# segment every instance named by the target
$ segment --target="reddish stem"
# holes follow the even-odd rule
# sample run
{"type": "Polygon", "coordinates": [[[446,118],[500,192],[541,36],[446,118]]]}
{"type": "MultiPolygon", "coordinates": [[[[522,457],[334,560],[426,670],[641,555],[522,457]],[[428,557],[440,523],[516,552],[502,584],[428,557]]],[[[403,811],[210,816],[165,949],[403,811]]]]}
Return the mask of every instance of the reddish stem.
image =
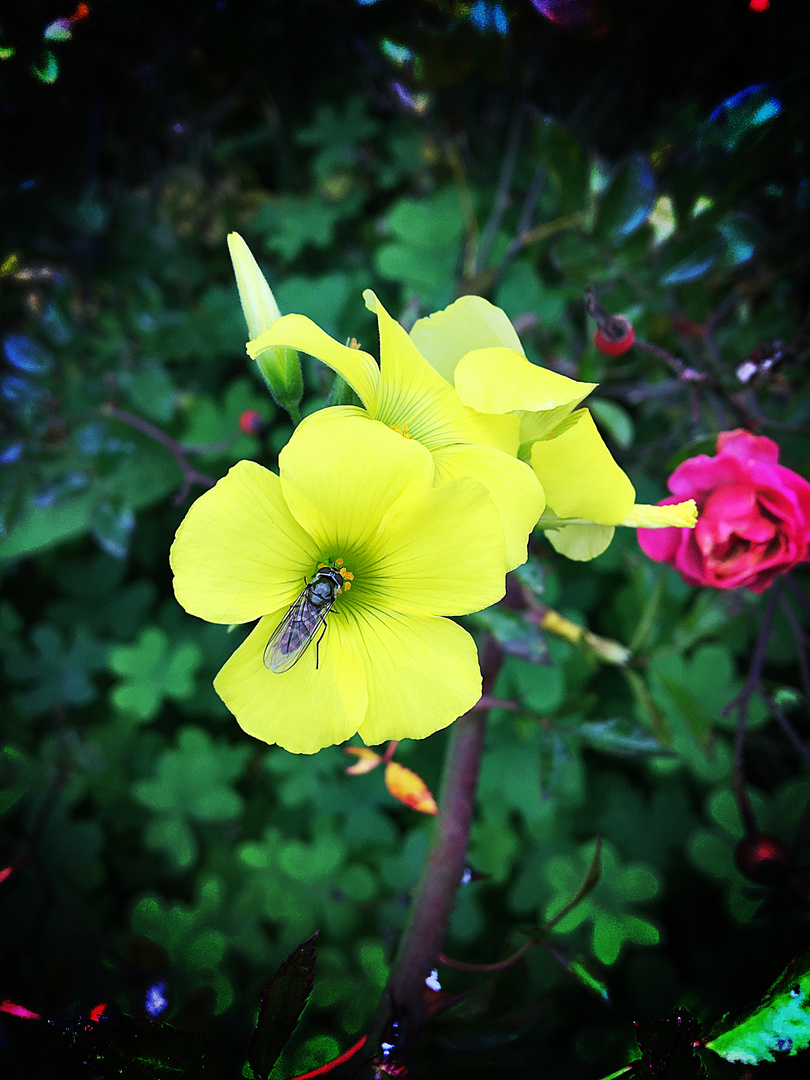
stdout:
{"type": "MultiPolygon", "coordinates": [[[[487,712],[474,707],[451,726],[440,799],[436,833],[412,901],[409,917],[391,973],[385,1000],[390,1014],[406,1020],[409,1040],[416,1037],[427,1018],[425,999],[425,981],[438,964],[445,934],[455,902],[455,895],[466,867],[467,851],[484,740],[487,712]]],[[[483,661],[485,697],[491,688],[500,665],[501,652],[493,645],[488,648],[483,661]]]]}
{"type": "Polygon", "coordinates": [[[183,476],[183,485],[174,499],[175,504],[182,502],[193,484],[208,488],[213,487],[215,482],[213,478],[194,469],[189,463],[186,456],[189,450],[159,428],[138,416],[111,404],[105,404],[101,409],[102,414],[134,428],[166,448],[172,455],[183,476]]]}

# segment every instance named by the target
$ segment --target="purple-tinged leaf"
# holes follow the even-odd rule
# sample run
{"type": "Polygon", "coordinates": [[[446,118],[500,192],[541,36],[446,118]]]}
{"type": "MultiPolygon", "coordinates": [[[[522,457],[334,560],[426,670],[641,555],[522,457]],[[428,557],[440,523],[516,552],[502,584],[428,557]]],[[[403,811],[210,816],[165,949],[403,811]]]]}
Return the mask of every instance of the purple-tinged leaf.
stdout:
{"type": "Polygon", "coordinates": [[[266,1080],[281,1052],[298,1024],[312,988],[316,955],[315,943],[318,935],[317,930],[309,939],[297,946],[280,966],[277,972],[268,984],[262,996],[257,1024],[251,1041],[248,1058],[250,1066],[257,1080],[266,1080]]]}

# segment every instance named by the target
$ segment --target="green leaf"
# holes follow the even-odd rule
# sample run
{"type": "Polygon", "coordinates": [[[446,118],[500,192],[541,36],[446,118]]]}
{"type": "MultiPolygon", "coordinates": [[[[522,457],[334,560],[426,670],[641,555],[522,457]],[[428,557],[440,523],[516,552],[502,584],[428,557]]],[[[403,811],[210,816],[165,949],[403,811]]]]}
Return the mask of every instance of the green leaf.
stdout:
{"type": "Polygon", "coordinates": [[[507,269],[498,285],[495,297],[495,304],[504,310],[511,320],[527,313],[535,315],[543,329],[550,331],[555,329],[564,313],[567,300],[566,294],[560,287],[553,287],[542,281],[531,261],[527,259],[516,259],[507,269]]]}
{"type": "Polygon", "coordinates": [[[624,450],[633,445],[635,433],[633,421],[629,413],[623,406],[604,398],[594,398],[589,403],[589,407],[600,427],[604,428],[615,443],[624,450]]]}
{"type": "Polygon", "coordinates": [[[453,280],[461,253],[461,241],[466,227],[456,188],[444,188],[429,199],[423,200],[404,198],[395,203],[388,216],[387,225],[393,240],[377,249],[375,260],[378,272],[386,279],[402,283],[415,289],[447,290],[449,282],[453,280]]]}
{"type": "Polygon", "coordinates": [[[585,721],[577,725],[575,729],[576,735],[592,748],[603,752],[625,757],[636,757],[672,754],[650,732],[624,717],[614,717],[609,719],[594,721],[585,721]]]}
{"type": "Polygon", "coordinates": [[[177,396],[174,382],[161,361],[154,359],[144,361],[142,367],[136,370],[120,372],[118,378],[136,411],[159,423],[164,423],[171,419],[175,412],[177,403],[177,396]]]}
{"type": "Polygon", "coordinates": [[[767,237],[763,226],[749,215],[741,213],[733,213],[726,216],[718,226],[718,230],[726,242],[727,246],[724,262],[725,266],[734,267],[746,262],[753,258],[758,248],[766,241],[767,237]]]}
{"type": "Polygon", "coordinates": [[[177,748],[167,750],[159,757],[154,777],[136,783],[133,789],[135,796],[140,802],[156,811],[182,818],[190,818],[203,822],[236,820],[242,811],[244,802],[230,784],[240,774],[250,750],[245,744],[229,746],[220,740],[214,741],[202,728],[184,727],[177,737],[177,748]]]}
{"type": "Polygon", "coordinates": [[[311,842],[293,840],[283,846],[279,856],[279,866],[287,875],[297,881],[308,883],[327,880],[344,862],[347,855],[345,845],[337,836],[321,833],[311,842]]]}
{"type": "Polygon", "coordinates": [[[195,688],[195,674],[202,661],[202,651],[196,642],[185,641],[172,646],[166,634],[158,627],[145,627],[135,645],[118,647],[111,652],[109,659],[110,670],[122,677],[122,681],[110,693],[116,708],[140,721],[148,721],[158,713],[164,699],[182,700],[191,696],[195,688]]]}
{"type": "Polygon", "coordinates": [[[499,607],[490,607],[470,617],[470,622],[488,631],[505,652],[531,663],[549,665],[551,661],[544,635],[537,625],[529,619],[525,613],[499,607]]]}
{"type": "Polygon", "coordinates": [[[7,746],[0,753],[0,815],[7,814],[26,793],[30,788],[33,777],[33,770],[27,757],[14,747],[7,746]]]}
{"type": "Polygon", "coordinates": [[[197,841],[193,831],[186,821],[180,818],[158,815],[151,820],[144,831],[143,843],[152,850],[164,853],[170,861],[181,870],[190,867],[198,856],[199,850],[197,841]]]}
{"type": "Polygon", "coordinates": [[[611,276],[610,266],[598,244],[593,238],[572,230],[561,236],[551,248],[551,259],[556,268],[561,271],[569,282],[582,286],[602,281],[611,276]]]}
{"type": "MultiPolygon", "coordinates": [[[[288,276],[281,281],[275,291],[275,297],[282,313],[297,313],[309,317],[328,333],[337,335],[341,317],[352,293],[352,281],[345,272],[333,272],[318,276],[288,276]]],[[[358,316],[365,311],[358,291],[356,308],[358,316]]]]}
{"type": "Polygon", "coordinates": [[[201,395],[189,400],[186,416],[188,425],[184,432],[182,441],[186,446],[194,448],[194,462],[204,462],[226,460],[232,462],[245,458],[257,458],[260,454],[260,441],[255,437],[242,434],[239,425],[239,419],[242,413],[249,410],[256,410],[269,425],[277,415],[277,409],[266,391],[257,387],[257,383],[246,376],[242,376],[233,380],[217,399],[201,395]]]}
{"type": "Polygon", "coordinates": [[[110,469],[95,479],[92,487],[75,493],[68,492],[49,505],[39,505],[33,492],[27,493],[0,546],[0,561],[43,550],[89,531],[94,511],[99,502],[107,498],[114,504],[128,503],[135,512],[162,499],[180,483],[180,472],[171,454],[156,442],[121,424],[110,422],[110,428],[126,438],[126,452],[119,455],[110,469]]]}
{"type": "Polygon", "coordinates": [[[552,857],[547,864],[548,879],[556,894],[545,906],[546,920],[553,919],[557,933],[568,933],[587,921],[592,922],[592,945],[595,956],[605,966],[615,962],[624,944],[631,942],[644,945],[655,945],[659,938],[658,930],[651,922],[631,910],[637,903],[652,899],[660,889],[659,875],[646,863],[621,864],[616,847],[605,840],[601,846],[598,880],[589,883],[591,888],[584,888],[583,875],[589,869],[593,877],[595,842],[584,845],[577,853],[552,857]],[[564,915],[558,923],[553,916],[564,911],[564,915]],[[578,897],[576,905],[571,905],[572,896],[578,897]]]}
{"type": "Polygon", "coordinates": [[[765,1061],[774,1062],[779,1057],[793,1056],[810,1046],[810,949],[796,957],[769,989],[763,998],[730,1022],[727,1014],[719,1023],[720,1033],[715,1035],[706,1043],[707,1047],[729,1061],[755,1065],[765,1061]]]}
{"type": "Polygon", "coordinates": [[[63,633],[46,623],[37,626],[30,635],[35,652],[16,655],[12,661],[8,659],[6,665],[8,676],[16,681],[31,681],[33,685],[29,690],[19,695],[20,708],[32,715],[39,715],[55,707],[84,705],[97,698],[97,690],[90,676],[104,667],[108,650],[93,638],[82,625],[78,625],[69,633],[63,633]]]}
{"type": "Polygon", "coordinates": [[[715,232],[707,232],[701,228],[700,232],[695,231],[686,236],[678,233],[678,238],[666,242],[658,249],[661,268],[659,285],[668,285],[681,284],[699,279],[715,268],[725,256],[727,249],[727,243],[721,235],[715,232]]]}
{"type": "Polygon", "coordinates": [[[690,730],[697,741],[705,744],[711,732],[713,724],[713,717],[705,708],[701,701],[691,691],[663,672],[659,671],[658,677],[687,723],[690,730]]]}
{"type": "Polygon", "coordinates": [[[555,950],[551,953],[563,967],[567,971],[582,985],[600,998],[606,1003],[610,1004],[610,995],[607,982],[594,970],[596,966],[579,956],[564,957],[555,950]]]}
{"type": "Polygon", "coordinates": [[[547,166],[554,179],[559,213],[568,214],[582,209],[585,205],[588,190],[589,172],[587,160],[579,143],[564,126],[550,116],[544,116],[537,121],[535,139],[538,159],[547,166]]]}
{"type": "Polygon", "coordinates": [[[646,722],[660,744],[666,748],[671,747],[673,740],[672,733],[666,717],[650,690],[648,683],[639,673],[628,669],[623,669],[623,673],[635,700],[638,711],[646,722]]]}
{"type": "Polygon", "coordinates": [[[120,1017],[103,1017],[97,1021],[80,1020],[67,1022],[55,1022],[55,1026],[68,1041],[80,1060],[108,1077],[116,1076],[126,1080],[168,1080],[173,1077],[183,1080],[214,1080],[224,1077],[202,1036],[180,1032],[167,1024],[124,1016],[120,1017]]]}
{"type": "Polygon", "coordinates": [[[281,1052],[297,1026],[312,989],[314,970],[317,955],[315,945],[318,934],[317,930],[311,937],[297,946],[280,966],[276,974],[267,985],[261,999],[257,1024],[251,1040],[248,1057],[249,1064],[258,1080],[266,1080],[281,1052]]]}
{"type": "Polygon", "coordinates": [[[292,262],[309,246],[320,248],[328,247],[333,241],[337,224],[344,211],[340,207],[328,203],[318,196],[301,196],[285,195],[271,199],[260,208],[254,220],[254,229],[263,239],[266,250],[279,255],[287,262],[292,262]]]}
{"type": "Polygon", "coordinates": [[[594,236],[607,239],[616,246],[642,225],[650,215],[656,200],[655,180],[649,162],[642,155],[633,155],[627,163],[614,175],[607,189],[601,197],[594,229],[594,236]]]}
{"type": "Polygon", "coordinates": [[[135,523],[135,516],[131,506],[125,503],[102,500],[95,505],[91,513],[90,529],[94,538],[105,553],[117,559],[124,559],[128,552],[130,539],[135,523]]]}
{"type": "Polygon", "coordinates": [[[546,799],[557,796],[565,781],[574,756],[569,741],[559,732],[543,732],[539,758],[539,782],[541,798],[546,799]]]}

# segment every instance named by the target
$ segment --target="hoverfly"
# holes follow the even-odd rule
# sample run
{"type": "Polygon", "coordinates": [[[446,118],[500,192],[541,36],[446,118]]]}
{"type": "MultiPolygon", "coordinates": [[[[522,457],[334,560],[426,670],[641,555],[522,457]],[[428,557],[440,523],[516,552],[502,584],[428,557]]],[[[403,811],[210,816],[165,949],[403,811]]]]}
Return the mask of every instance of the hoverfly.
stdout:
{"type": "MultiPolygon", "coordinates": [[[[282,673],[292,668],[302,656],[323,625],[322,637],[325,630],[325,621],[335,602],[337,596],[344,588],[348,590],[353,575],[342,567],[342,558],[334,566],[323,565],[318,568],[312,580],[308,582],[272,634],[264,651],[264,665],[274,673],[282,673]]],[[[320,642],[320,636],[316,645],[316,669],[318,665],[317,646],[320,642]]]]}

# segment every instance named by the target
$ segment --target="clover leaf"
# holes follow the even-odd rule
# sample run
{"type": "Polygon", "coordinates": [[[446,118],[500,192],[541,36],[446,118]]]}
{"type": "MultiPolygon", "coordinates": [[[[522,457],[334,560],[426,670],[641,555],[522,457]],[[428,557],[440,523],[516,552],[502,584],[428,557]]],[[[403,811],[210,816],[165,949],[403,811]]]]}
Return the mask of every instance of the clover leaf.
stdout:
{"type": "Polygon", "coordinates": [[[191,696],[194,690],[194,676],[202,661],[202,652],[196,642],[184,641],[172,647],[166,634],[157,627],[146,627],[135,645],[115,648],[110,655],[109,665],[113,672],[122,677],[122,681],[112,690],[111,697],[116,708],[140,721],[150,721],[159,711],[164,699],[181,700],[191,696]]]}

